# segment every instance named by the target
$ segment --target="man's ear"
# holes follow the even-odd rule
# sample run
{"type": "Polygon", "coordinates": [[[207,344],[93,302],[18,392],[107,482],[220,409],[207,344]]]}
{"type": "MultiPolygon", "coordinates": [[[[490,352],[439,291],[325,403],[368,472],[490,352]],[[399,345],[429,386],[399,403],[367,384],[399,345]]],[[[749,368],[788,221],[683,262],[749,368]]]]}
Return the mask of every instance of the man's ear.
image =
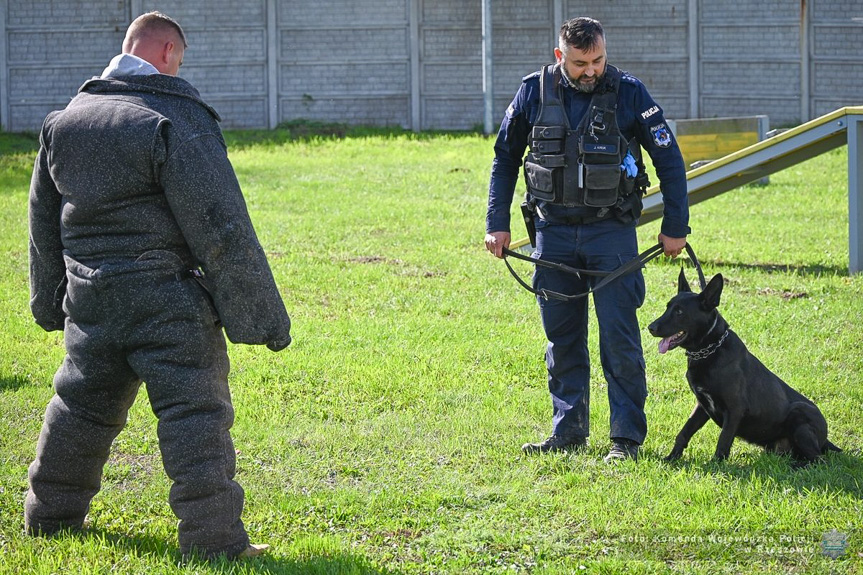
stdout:
{"type": "Polygon", "coordinates": [[[164,64],[169,64],[171,56],[176,46],[173,41],[167,41],[163,46],[161,55],[161,59],[164,64]]]}
{"type": "Polygon", "coordinates": [[[554,54],[557,62],[559,63],[562,61],[563,55],[563,54],[559,47],[555,47],[554,50],[554,54]]]}
{"type": "Polygon", "coordinates": [[[678,293],[687,292],[692,292],[690,287],[688,281],[685,276],[684,269],[681,267],[680,273],[678,279],[678,293]]]}
{"type": "Polygon", "coordinates": [[[724,283],[723,275],[717,273],[710,281],[700,295],[702,307],[707,310],[711,310],[717,308],[720,302],[720,297],[724,283]]]}

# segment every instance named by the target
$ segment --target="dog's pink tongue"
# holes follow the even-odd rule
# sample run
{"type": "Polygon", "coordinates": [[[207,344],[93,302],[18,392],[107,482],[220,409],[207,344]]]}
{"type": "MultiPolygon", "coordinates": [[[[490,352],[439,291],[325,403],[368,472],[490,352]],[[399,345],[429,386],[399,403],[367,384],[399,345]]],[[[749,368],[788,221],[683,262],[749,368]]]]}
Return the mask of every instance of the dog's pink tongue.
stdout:
{"type": "Polygon", "coordinates": [[[665,354],[669,350],[671,337],[667,337],[669,338],[664,338],[659,342],[658,346],[658,350],[660,354],[665,354]]]}

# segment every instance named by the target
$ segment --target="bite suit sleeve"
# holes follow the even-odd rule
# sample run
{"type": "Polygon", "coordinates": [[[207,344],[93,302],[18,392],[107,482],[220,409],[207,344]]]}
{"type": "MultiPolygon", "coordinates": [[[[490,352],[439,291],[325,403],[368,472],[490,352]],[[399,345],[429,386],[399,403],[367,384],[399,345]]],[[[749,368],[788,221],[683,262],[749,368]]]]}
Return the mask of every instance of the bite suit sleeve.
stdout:
{"type": "MultiPolygon", "coordinates": [[[[290,343],[290,320],[276,284],[264,251],[257,238],[238,182],[220,134],[209,133],[185,141],[170,152],[158,176],[170,206],[193,255],[199,262],[227,336],[233,343],[265,344],[272,350],[282,349],[290,343]]],[[[166,124],[163,130],[171,130],[170,124],[166,124]]]]}
{"type": "Polygon", "coordinates": [[[48,151],[40,134],[40,147],[35,163],[30,186],[28,211],[29,229],[29,266],[30,310],[37,324],[47,331],[63,330],[65,321],[65,314],[61,308],[66,288],[66,270],[64,261],[60,225],[60,215],[62,197],[51,177],[48,165],[48,151]]]}

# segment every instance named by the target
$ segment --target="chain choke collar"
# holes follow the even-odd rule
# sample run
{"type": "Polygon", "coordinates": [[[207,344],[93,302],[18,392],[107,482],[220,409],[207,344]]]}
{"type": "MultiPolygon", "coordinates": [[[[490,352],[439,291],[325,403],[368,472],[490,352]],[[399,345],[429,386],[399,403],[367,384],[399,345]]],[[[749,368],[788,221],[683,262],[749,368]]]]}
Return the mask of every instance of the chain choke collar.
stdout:
{"type": "Polygon", "coordinates": [[[729,333],[728,328],[726,330],[717,342],[712,343],[705,347],[697,351],[691,352],[687,350],[685,353],[688,358],[694,360],[699,360],[708,357],[717,351],[719,347],[723,344],[729,333]]]}

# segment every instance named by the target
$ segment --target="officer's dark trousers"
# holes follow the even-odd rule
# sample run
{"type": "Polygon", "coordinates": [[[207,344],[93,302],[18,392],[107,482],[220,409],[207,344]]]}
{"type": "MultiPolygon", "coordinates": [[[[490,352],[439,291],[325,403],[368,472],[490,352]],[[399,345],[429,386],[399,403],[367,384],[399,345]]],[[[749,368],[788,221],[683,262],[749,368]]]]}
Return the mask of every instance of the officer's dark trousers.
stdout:
{"type": "Polygon", "coordinates": [[[124,426],[141,381],[145,382],[152,408],[158,419],[158,437],[164,468],[173,482],[168,500],[179,520],[179,542],[182,553],[235,555],[247,547],[249,540],[240,517],[244,498],[243,490],[235,481],[235,452],[229,432],[234,416],[227,379],[229,366],[224,337],[215,324],[215,313],[205,291],[193,280],[179,280],[171,275],[182,266],[178,257],[167,252],[148,252],[134,262],[103,263],[99,268],[89,267],[67,258],[68,287],[64,307],[68,316],[65,326],[66,356],[54,379],[55,395],[48,405],[35,459],[29,468],[30,489],[25,502],[25,521],[28,532],[50,534],[64,527],[81,528],[93,496],[99,491],[102,470],[113,441],[124,426]]]}
{"type": "MultiPolygon", "coordinates": [[[[629,439],[641,444],[648,433],[644,408],[647,393],[644,362],[637,313],[644,300],[645,292],[643,276],[640,270],[614,280],[592,295],[599,329],[600,360],[607,383],[610,409],[610,437],[629,439]]],[[[538,297],[541,316],[548,343],[546,354],[548,381],[553,407],[553,434],[589,436],[590,359],[588,349],[588,297],[563,302],[538,297]]],[[[553,225],[537,219],[537,247],[535,256],[541,259],[565,264],[575,268],[611,271],[638,255],[635,225],[609,220],[587,225],[553,225]]],[[[534,276],[534,287],[565,294],[583,293],[602,278],[578,277],[564,272],[537,266],[534,276]]]]}

